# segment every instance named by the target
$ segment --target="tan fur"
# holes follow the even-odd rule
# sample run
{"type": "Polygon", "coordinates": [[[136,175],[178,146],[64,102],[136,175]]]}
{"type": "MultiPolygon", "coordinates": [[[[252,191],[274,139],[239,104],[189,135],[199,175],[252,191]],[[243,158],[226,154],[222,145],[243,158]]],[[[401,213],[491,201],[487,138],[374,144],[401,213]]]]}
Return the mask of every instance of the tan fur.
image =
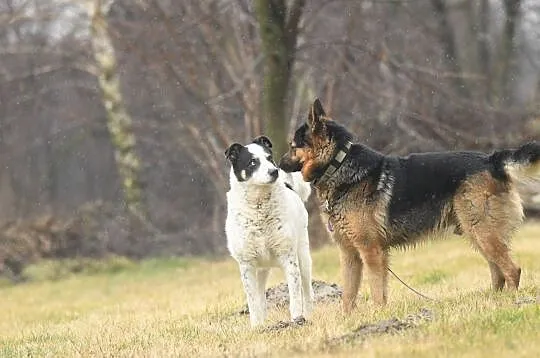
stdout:
{"type": "Polygon", "coordinates": [[[454,198],[454,208],[461,228],[464,234],[470,237],[475,245],[489,263],[492,279],[493,288],[499,290],[504,287],[505,281],[508,288],[513,289],[518,289],[521,269],[511,260],[509,244],[511,237],[523,220],[523,210],[519,194],[512,184],[503,184],[493,179],[489,173],[481,173],[466,180],[454,198]]]}
{"type": "Polygon", "coordinates": [[[372,202],[366,202],[364,198],[375,189],[364,182],[348,194],[347,204],[336,209],[328,219],[335,229],[333,233],[333,238],[340,247],[341,255],[342,274],[344,289],[343,307],[345,312],[349,312],[355,307],[355,301],[363,270],[366,270],[374,301],[378,304],[385,304],[387,300],[386,286],[387,280],[388,255],[386,241],[385,214],[389,199],[372,202]]]}
{"type": "Polygon", "coordinates": [[[356,299],[362,278],[363,268],[363,262],[357,249],[349,242],[345,240],[341,240],[340,234],[336,232],[335,237],[340,249],[340,261],[343,284],[343,308],[346,313],[352,312],[356,305],[356,299]]]}
{"type": "Polygon", "coordinates": [[[302,148],[297,148],[291,147],[288,154],[293,161],[298,161],[303,164],[302,170],[301,171],[303,176],[306,181],[310,181],[314,174],[313,170],[322,163],[328,162],[331,158],[335,150],[335,143],[322,140],[318,137],[314,137],[315,145],[317,149],[317,154],[313,150],[302,148]]]}

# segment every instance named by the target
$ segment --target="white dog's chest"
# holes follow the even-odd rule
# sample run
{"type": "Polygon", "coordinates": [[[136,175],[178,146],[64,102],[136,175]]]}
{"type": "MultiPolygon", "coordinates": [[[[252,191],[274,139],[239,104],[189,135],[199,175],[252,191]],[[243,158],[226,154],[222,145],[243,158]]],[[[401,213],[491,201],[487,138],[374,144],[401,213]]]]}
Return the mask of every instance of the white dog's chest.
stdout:
{"type": "Polygon", "coordinates": [[[291,249],[291,235],[287,235],[283,222],[277,215],[266,214],[261,212],[256,216],[251,216],[240,213],[234,215],[233,231],[237,234],[229,236],[229,249],[234,258],[244,261],[256,261],[258,265],[265,266],[273,266],[277,263],[275,258],[284,252],[291,249]]]}

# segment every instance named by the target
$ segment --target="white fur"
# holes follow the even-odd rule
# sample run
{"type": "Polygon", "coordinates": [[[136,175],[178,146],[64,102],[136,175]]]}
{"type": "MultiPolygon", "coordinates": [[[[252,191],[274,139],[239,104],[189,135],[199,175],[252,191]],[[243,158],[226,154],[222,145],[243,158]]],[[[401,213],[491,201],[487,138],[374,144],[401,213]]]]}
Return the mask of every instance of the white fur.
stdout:
{"type": "Polygon", "coordinates": [[[301,172],[295,172],[287,173],[281,170],[279,175],[283,177],[285,182],[290,185],[295,192],[299,195],[303,202],[307,202],[308,199],[311,193],[311,187],[309,183],[304,181],[301,172]]]}
{"type": "Polygon", "coordinates": [[[227,237],[227,245],[231,255],[238,263],[250,313],[250,321],[252,326],[262,325],[266,317],[266,306],[265,287],[270,267],[281,266],[284,270],[289,290],[291,318],[307,317],[311,312],[313,304],[313,292],[311,282],[312,263],[309,249],[308,230],[308,215],[302,201],[307,199],[311,190],[308,184],[296,175],[290,176],[280,170],[278,178],[274,183],[270,183],[269,171],[277,167],[266,159],[267,154],[257,143],[246,146],[250,152],[260,160],[260,167],[248,181],[238,182],[231,168],[230,179],[231,190],[227,193],[227,202],[228,210],[225,228],[227,237]],[[303,198],[285,185],[286,178],[292,187],[298,189],[303,198]]]}
{"type": "MultiPolygon", "coordinates": [[[[269,153],[264,150],[260,145],[253,143],[245,146],[252,154],[256,158],[260,160],[260,165],[256,172],[254,172],[250,178],[246,181],[244,183],[255,185],[270,184],[273,178],[269,174],[271,170],[277,169],[273,163],[266,159],[269,153]]],[[[237,179],[232,174],[231,178],[237,179]]],[[[245,180],[245,176],[243,175],[243,176],[245,180]]]]}

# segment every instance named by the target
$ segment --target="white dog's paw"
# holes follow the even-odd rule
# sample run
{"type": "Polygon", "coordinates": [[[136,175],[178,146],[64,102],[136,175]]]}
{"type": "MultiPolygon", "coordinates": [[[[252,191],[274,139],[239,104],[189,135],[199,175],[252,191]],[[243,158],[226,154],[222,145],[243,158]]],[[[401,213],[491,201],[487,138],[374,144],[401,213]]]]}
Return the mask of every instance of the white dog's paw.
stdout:
{"type": "Polygon", "coordinates": [[[313,311],[313,301],[311,300],[303,303],[303,315],[305,318],[309,318],[311,315],[313,311]]]}
{"type": "Polygon", "coordinates": [[[256,328],[261,326],[263,325],[265,320],[264,316],[256,316],[250,315],[250,323],[252,328],[256,328]]]}

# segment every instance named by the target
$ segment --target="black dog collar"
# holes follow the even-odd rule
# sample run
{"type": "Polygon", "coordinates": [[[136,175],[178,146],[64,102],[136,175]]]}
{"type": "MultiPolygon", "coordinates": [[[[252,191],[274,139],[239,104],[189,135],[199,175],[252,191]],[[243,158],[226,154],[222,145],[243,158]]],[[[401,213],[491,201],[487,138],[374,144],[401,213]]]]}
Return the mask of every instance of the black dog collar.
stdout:
{"type": "Polygon", "coordinates": [[[344,146],[340,147],[334,157],[328,165],[325,170],[323,174],[320,178],[314,180],[312,184],[317,185],[326,182],[341,166],[348,154],[353,142],[347,141],[344,146]]]}

